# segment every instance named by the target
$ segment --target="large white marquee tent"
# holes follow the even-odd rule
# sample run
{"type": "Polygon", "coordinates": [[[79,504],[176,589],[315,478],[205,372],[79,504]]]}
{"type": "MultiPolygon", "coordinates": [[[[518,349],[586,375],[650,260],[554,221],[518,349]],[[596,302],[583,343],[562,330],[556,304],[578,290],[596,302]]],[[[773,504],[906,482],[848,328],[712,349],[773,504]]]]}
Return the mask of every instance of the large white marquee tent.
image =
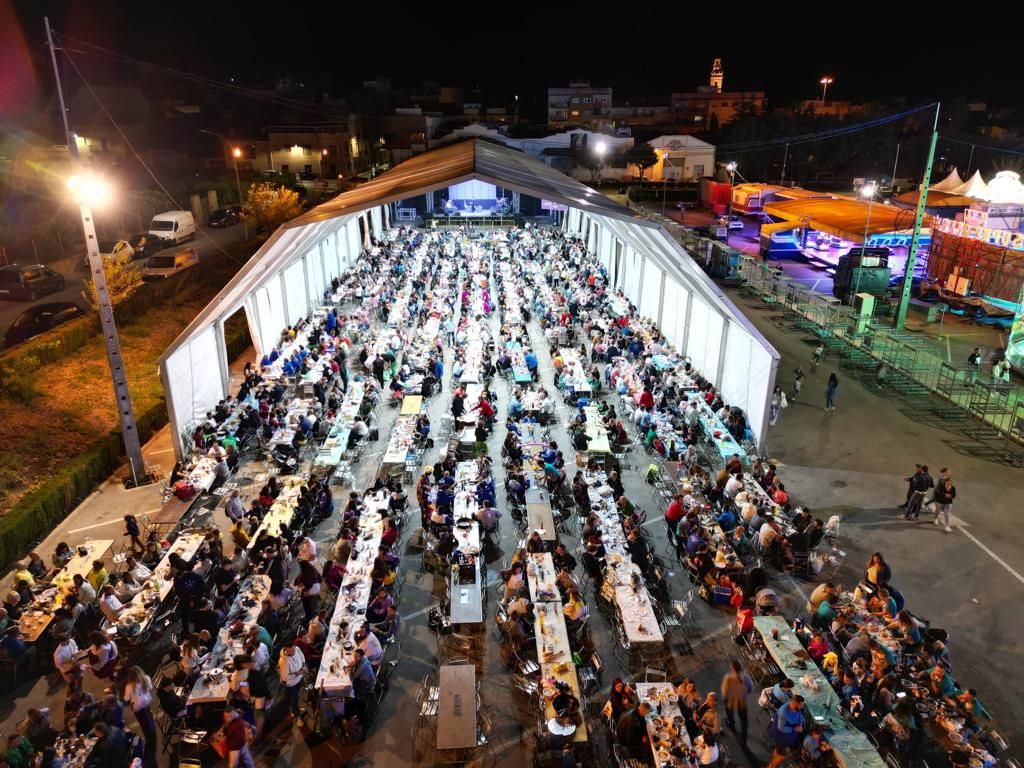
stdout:
{"type": "Polygon", "coordinates": [[[224,338],[224,321],[243,308],[259,357],[277,345],[281,331],[318,307],[331,280],[355,265],[371,235],[378,236],[390,225],[391,204],[456,184],[476,180],[566,206],[563,228],[582,237],[608,270],[610,280],[647,318],[653,318],[668,338],[718,388],[726,402],[745,409],[756,440],[763,446],[779,354],[660,224],[642,218],[594,190],[517,151],[476,138],[422,154],[350,192],[341,195],[280,227],[163,354],[159,363],[177,454],[189,452],[187,434],[228,392],[228,363],[224,338]]]}

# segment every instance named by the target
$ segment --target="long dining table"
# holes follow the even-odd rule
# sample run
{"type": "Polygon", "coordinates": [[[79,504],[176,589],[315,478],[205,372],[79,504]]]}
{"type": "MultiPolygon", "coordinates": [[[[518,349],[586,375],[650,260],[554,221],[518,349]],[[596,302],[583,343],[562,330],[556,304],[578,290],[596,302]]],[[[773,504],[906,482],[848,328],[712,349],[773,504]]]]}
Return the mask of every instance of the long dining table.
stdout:
{"type": "Polygon", "coordinates": [[[783,616],[759,616],[754,618],[754,626],[769,653],[784,675],[794,681],[796,691],[804,697],[806,710],[813,720],[823,728],[835,754],[845,768],[885,768],[885,762],[864,733],[843,718],[840,709],[841,702],[838,695],[822,672],[809,656],[783,616]]]}

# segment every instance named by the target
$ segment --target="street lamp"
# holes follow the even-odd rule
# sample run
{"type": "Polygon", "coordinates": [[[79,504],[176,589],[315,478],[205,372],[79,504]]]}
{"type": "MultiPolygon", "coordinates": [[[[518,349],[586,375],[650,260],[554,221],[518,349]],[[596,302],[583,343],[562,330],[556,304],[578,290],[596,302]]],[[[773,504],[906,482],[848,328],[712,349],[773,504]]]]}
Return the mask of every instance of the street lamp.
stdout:
{"type": "Polygon", "coordinates": [[[601,172],[603,169],[603,165],[604,157],[607,151],[607,144],[603,141],[598,141],[594,148],[596,154],[598,158],[598,181],[601,177],[601,172]]]}
{"type": "Polygon", "coordinates": [[[729,240],[732,215],[733,197],[737,164],[734,160],[726,164],[726,168],[730,175],[730,189],[727,213],[726,226],[726,243],[728,246],[729,240]]]}
{"type": "Polygon", "coordinates": [[[853,305],[854,298],[859,292],[859,284],[864,261],[866,245],[869,235],[870,220],[873,201],[876,191],[876,181],[868,181],[861,188],[859,192],[860,196],[868,201],[868,207],[865,227],[859,261],[856,268],[855,286],[853,294],[850,297],[850,305],[853,305]]]}
{"type": "MultiPolygon", "coordinates": [[[[240,207],[244,204],[240,182],[238,167],[238,161],[242,156],[242,152],[241,148],[232,145],[232,142],[226,137],[217,133],[203,129],[197,129],[198,132],[213,136],[222,140],[229,149],[233,160],[234,173],[236,181],[236,188],[240,207]]],[[[243,234],[246,241],[248,240],[247,224],[244,215],[242,216],[243,230],[243,234]]]]}
{"type": "MultiPolygon", "coordinates": [[[[91,205],[108,204],[112,196],[110,186],[98,177],[83,175],[69,182],[69,188],[79,208],[89,267],[93,281],[107,358],[115,394],[115,398],[129,472],[129,479],[131,487],[137,487],[148,481],[120,344],[102,258],[100,254],[91,205]]],[[[49,51],[55,78],[57,97],[72,167],[79,172],[83,169],[78,150],[77,137],[71,128],[56,58],[56,50],[48,17],[44,21],[49,51]]]]}
{"type": "Polygon", "coordinates": [[[821,102],[823,108],[825,104],[825,98],[828,86],[833,82],[833,78],[828,76],[824,76],[820,81],[823,86],[823,90],[821,102]]]}

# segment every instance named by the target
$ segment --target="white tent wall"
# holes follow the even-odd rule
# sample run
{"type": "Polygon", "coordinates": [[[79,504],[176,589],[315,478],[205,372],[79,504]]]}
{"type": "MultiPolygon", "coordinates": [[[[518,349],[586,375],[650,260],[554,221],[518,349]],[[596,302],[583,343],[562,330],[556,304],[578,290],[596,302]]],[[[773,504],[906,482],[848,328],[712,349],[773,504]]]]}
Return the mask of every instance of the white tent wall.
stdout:
{"type": "Polygon", "coordinates": [[[256,291],[256,309],[258,317],[259,333],[257,346],[259,351],[264,354],[270,351],[277,343],[282,330],[288,325],[283,296],[283,275],[276,275],[256,291]]]}
{"type": "Polygon", "coordinates": [[[666,277],[664,287],[661,321],[658,326],[669,341],[671,345],[677,349],[681,349],[683,342],[683,334],[682,329],[685,316],[685,308],[688,295],[684,289],[671,277],[666,277]]]}
{"type": "Polygon", "coordinates": [[[725,364],[719,390],[726,404],[747,403],[745,409],[750,429],[761,446],[766,435],[771,395],[776,377],[778,361],[775,357],[736,323],[729,323],[725,364]]]}
{"type": "Polygon", "coordinates": [[[308,305],[303,264],[299,261],[286,268],[283,274],[286,302],[286,325],[293,325],[308,313],[308,305]]]}
{"type": "Polygon", "coordinates": [[[306,271],[307,288],[310,304],[315,307],[320,306],[325,284],[322,254],[322,243],[313,247],[307,254],[304,260],[306,271]]]}
{"type": "Polygon", "coordinates": [[[660,304],[662,281],[665,274],[650,261],[643,261],[640,302],[636,302],[641,317],[654,319],[656,323],[660,313],[660,304]]]}
{"type": "Polygon", "coordinates": [[[211,325],[175,351],[168,357],[162,370],[162,376],[173,428],[180,430],[191,427],[198,419],[202,419],[223,396],[223,382],[222,359],[218,337],[222,337],[222,330],[219,325],[211,325]]]}
{"type": "MultiPolygon", "coordinates": [[[[347,237],[347,246],[345,253],[348,258],[354,260],[353,254],[359,255],[361,248],[361,244],[358,217],[352,217],[346,224],[345,229],[347,237]]],[[[343,263],[343,267],[347,268],[347,264],[343,263]]]]}
{"type": "Polygon", "coordinates": [[[382,217],[381,208],[378,206],[371,209],[370,213],[372,222],[372,229],[374,238],[378,239],[382,233],[383,229],[382,224],[382,217]]]}

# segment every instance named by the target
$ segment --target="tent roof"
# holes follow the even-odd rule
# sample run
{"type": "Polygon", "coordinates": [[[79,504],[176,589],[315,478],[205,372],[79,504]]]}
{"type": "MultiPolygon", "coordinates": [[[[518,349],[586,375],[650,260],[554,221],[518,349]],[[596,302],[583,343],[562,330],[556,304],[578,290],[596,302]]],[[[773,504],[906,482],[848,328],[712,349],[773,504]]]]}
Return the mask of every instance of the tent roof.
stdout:
{"type": "Polygon", "coordinates": [[[420,154],[353,190],[340,195],[279,227],[252,257],[176,339],[160,358],[161,363],[180,347],[214,323],[222,322],[244,305],[246,298],[304,255],[306,251],[363,211],[474,179],[574,208],[603,220],[621,240],[643,254],[724,316],[730,316],[763,342],[763,338],[717,286],[686,255],[684,250],[660,225],[645,219],[600,193],[521,152],[476,137],[420,154]]]}
{"type": "MultiPolygon", "coordinates": [[[[976,198],[957,194],[952,192],[937,190],[930,188],[926,200],[926,207],[961,207],[965,208],[977,202],[976,198]]],[[[901,194],[896,199],[897,203],[916,207],[920,197],[920,190],[901,194]]]]}
{"type": "Polygon", "coordinates": [[[943,180],[936,184],[930,186],[930,190],[941,192],[951,192],[959,186],[963,184],[963,181],[959,175],[958,170],[954,167],[950,174],[943,180]]]}
{"type": "Polygon", "coordinates": [[[764,212],[788,221],[800,222],[816,230],[828,233],[852,242],[863,242],[866,228],[869,234],[887,233],[911,228],[913,224],[913,216],[908,214],[908,209],[876,203],[871,206],[870,223],[868,219],[868,203],[851,199],[814,198],[779,202],[768,202],[763,205],[764,212]]]}
{"type": "Polygon", "coordinates": [[[950,191],[960,195],[982,199],[987,199],[988,195],[988,187],[986,183],[983,179],[979,170],[967,181],[950,191]]]}

